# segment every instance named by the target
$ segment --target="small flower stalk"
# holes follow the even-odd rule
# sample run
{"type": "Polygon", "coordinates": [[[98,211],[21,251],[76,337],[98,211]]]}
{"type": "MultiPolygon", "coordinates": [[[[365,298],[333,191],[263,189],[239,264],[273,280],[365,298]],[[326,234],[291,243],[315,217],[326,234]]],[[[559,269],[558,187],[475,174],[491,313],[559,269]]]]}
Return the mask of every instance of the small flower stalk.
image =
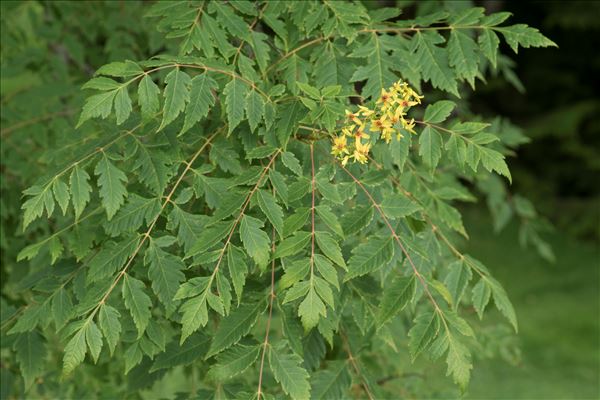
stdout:
{"type": "Polygon", "coordinates": [[[364,164],[368,162],[368,155],[373,143],[370,136],[375,135],[389,144],[394,133],[399,140],[403,137],[402,130],[415,134],[414,128],[415,124],[414,118],[407,119],[407,114],[411,107],[420,104],[423,97],[417,94],[406,82],[398,81],[387,89],[382,89],[380,97],[376,102],[375,109],[371,109],[362,105],[358,106],[358,110],[354,112],[346,110],[347,123],[341,130],[341,134],[334,138],[331,153],[339,159],[345,166],[349,161],[358,162],[364,164]]]}

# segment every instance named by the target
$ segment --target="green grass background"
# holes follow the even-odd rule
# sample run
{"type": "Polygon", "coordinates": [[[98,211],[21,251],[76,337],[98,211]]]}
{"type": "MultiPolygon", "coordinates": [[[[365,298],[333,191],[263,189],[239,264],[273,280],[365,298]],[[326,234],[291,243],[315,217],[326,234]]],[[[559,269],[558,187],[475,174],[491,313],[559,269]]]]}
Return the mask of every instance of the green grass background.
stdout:
{"type": "Polygon", "coordinates": [[[516,367],[499,359],[476,360],[472,379],[466,399],[600,399],[600,250],[597,243],[576,241],[557,231],[549,238],[557,257],[556,264],[549,264],[540,259],[533,251],[519,248],[517,227],[512,225],[498,235],[490,233],[489,220],[480,213],[468,213],[466,221],[471,237],[465,251],[484,262],[505,287],[516,309],[520,327],[518,339],[522,353],[522,360],[516,367]]]}

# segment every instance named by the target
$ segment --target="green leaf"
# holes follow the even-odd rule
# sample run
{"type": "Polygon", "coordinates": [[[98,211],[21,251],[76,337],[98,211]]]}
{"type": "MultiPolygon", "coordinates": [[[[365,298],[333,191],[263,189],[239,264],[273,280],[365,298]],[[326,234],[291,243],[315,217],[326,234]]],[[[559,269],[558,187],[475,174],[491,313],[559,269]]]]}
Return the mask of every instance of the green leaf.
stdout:
{"type": "Polygon", "coordinates": [[[333,296],[333,292],[331,288],[327,282],[323,279],[317,276],[314,276],[314,287],[316,291],[319,296],[331,309],[335,309],[335,304],[333,296]]]}
{"type": "Polygon", "coordinates": [[[189,103],[185,111],[185,119],[182,129],[179,134],[180,136],[186,132],[199,121],[207,116],[211,107],[215,104],[215,99],[212,92],[218,88],[218,84],[204,72],[203,74],[195,76],[191,81],[191,86],[189,103]]]}
{"type": "Polygon", "coordinates": [[[217,48],[224,58],[228,59],[236,50],[228,41],[227,38],[228,36],[224,30],[222,30],[216,20],[214,19],[206,13],[203,13],[202,18],[203,28],[206,28],[204,34],[209,34],[211,38],[216,44],[217,48]]]}
{"type": "Polygon", "coordinates": [[[523,24],[518,24],[510,26],[493,28],[497,31],[503,34],[506,41],[514,52],[518,54],[518,47],[520,46],[525,48],[534,47],[548,47],[550,46],[557,47],[556,43],[555,43],[541,34],[538,29],[533,28],[523,24]]]}
{"type": "Polygon", "coordinates": [[[325,257],[319,254],[314,254],[314,262],[317,269],[323,278],[334,286],[339,290],[339,285],[337,272],[330,261],[325,257]]]}
{"type": "Polygon", "coordinates": [[[320,194],[326,199],[336,204],[342,204],[343,201],[338,190],[338,187],[328,182],[324,179],[316,178],[316,187],[320,194]]]}
{"type": "Polygon", "coordinates": [[[246,153],[246,159],[250,160],[257,159],[262,159],[267,157],[271,155],[277,151],[277,148],[270,146],[266,145],[268,146],[259,146],[254,148],[246,153]]]}
{"type": "Polygon", "coordinates": [[[86,205],[90,200],[90,193],[92,189],[88,182],[90,178],[85,170],[76,165],[72,170],[69,181],[71,194],[75,212],[76,219],[78,219],[81,215],[86,205]]]}
{"type": "Polygon", "coordinates": [[[300,101],[292,101],[278,108],[278,112],[279,118],[276,124],[276,134],[282,147],[286,146],[289,139],[295,132],[301,119],[306,115],[306,110],[300,101]]]}
{"type": "Polygon", "coordinates": [[[282,346],[277,348],[271,347],[269,351],[269,364],[275,378],[281,385],[285,393],[295,400],[303,400],[310,398],[310,392],[309,373],[301,366],[303,360],[297,355],[293,353],[286,353],[283,347],[288,346],[282,346]]]}
{"type": "Polygon", "coordinates": [[[121,314],[116,309],[104,303],[99,310],[99,326],[107,342],[111,356],[114,352],[121,332],[121,325],[119,319],[121,314]]]}
{"type": "MultiPolygon", "coordinates": [[[[306,281],[302,281],[296,283],[288,290],[282,304],[286,304],[306,295],[310,288],[310,282],[306,281]]],[[[308,268],[294,268],[288,276],[292,274],[297,276],[290,277],[286,279],[282,282],[282,286],[287,286],[290,284],[286,281],[294,281],[308,274],[308,268]]],[[[309,266],[305,261],[293,264],[298,267],[309,266]]]]}
{"type": "Polygon", "coordinates": [[[150,370],[151,373],[158,370],[165,369],[170,369],[180,365],[188,365],[202,357],[203,357],[207,350],[210,339],[209,337],[201,333],[197,333],[192,335],[181,345],[175,341],[171,342],[166,348],[166,350],[157,356],[150,370]]]}
{"type": "Polygon", "coordinates": [[[231,133],[239,124],[244,118],[245,98],[248,91],[248,86],[239,79],[234,78],[224,87],[223,93],[226,97],[225,101],[228,121],[228,132],[231,133]]]}
{"type": "MultiPolygon", "coordinates": [[[[290,264],[284,264],[285,274],[281,278],[278,283],[278,285],[281,289],[285,289],[295,284],[305,278],[309,271],[310,267],[310,259],[306,258],[294,261],[290,264]]],[[[321,256],[321,257],[329,262],[325,257],[321,256]]],[[[286,299],[289,294],[289,290],[288,292],[286,299]]]]}
{"type": "Polygon", "coordinates": [[[472,292],[472,302],[475,309],[480,319],[484,318],[483,317],[484,311],[490,299],[491,295],[491,290],[485,279],[480,279],[478,283],[473,287],[472,292]]]}
{"type": "Polygon", "coordinates": [[[261,266],[265,266],[268,262],[270,258],[270,240],[268,236],[261,228],[263,227],[264,223],[257,219],[246,215],[245,214],[240,223],[240,237],[245,248],[249,255],[253,258],[257,265],[261,266]]]}
{"type": "Polygon", "coordinates": [[[261,189],[256,192],[257,200],[259,205],[261,209],[273,226],[282,238],[283,236],[283,212],[281,208],[278,204],[274,196],[270,193],[266,191],[261,189]]]}
{"type": "Polygon", "coordinates": [[[283,152],[281,158],[284,165],[298,176],[302,176],[302,168],[299,161],[297,159],[293,153],[289,152],[283,152]]]}
{"type": "Polygon", "coordinates": [[[413,326],[409,332],[409,349],[413,360],[415,360],[420,353],[429,347],[438,334],[440,323],[439,315],[434,312],[428,312],[417,315],[413,326]]]}
{"type": "Polygon", "coordinates": [[[133,239],[127,238],[117,243],[111,241],[106,243],[102,249],[90,262],[89,271],[87,275],[87,281],[90,283],[99,281],[110,276],[123,267],[125,263],[133,253],[137,247],[139,242],[139,238],[135,237],[133,239]]]}
{"type": "Polygon", "coordinates": [[[25,194],[34,196],[30,198],[22,205],[21,209],[25,210],[23,218],[23,230],[34,220],[42,215],[45,207],[48,217],[52,215],[54,208],[54,199],[50,185],[47,185],[44,189],[39,186],[34,186],[23,192],[25,194]]]}
{"type": "Polygon", "coordinates": [[[481,164],[482,162],[484,168],[491,172],[495,171],[501,175],[505,176],[512,183],[512,178],[510,172],[502,154],[497,151],[484,147],[480,147],[481,164]]]}
{"type": "Polygon", "coordinates": [[[243,337],[248,334],[256,323],[260,314],[264,311],[266,304],[263,300],[255,303],[246,303],[242,304],[236,309],[232,311],[229,315],[222,319],[215,333],[207,354],[205,359],[215,355],[235,344],[243,337]]]}
{"type": "Polygon", "coordinates": [[[484,55],[490,62],[495,69],[497,65],[497,53],[499,44],[499,40],[497,34],[493,30],[489,29],[483,29],[478,37],[478,43],[480,47],[481,51],[484,55]]]}
{"type": "Polygon", "coordinates": [[[265,73],[269,65],[270,56],[269,53],[270,48],[267,39],[269,38],[266,34],[252,30],[250,38],[250,44],[253,50],[259,67],[262,73],[265,73]]]}
{"type": "Polygon", "coordinates": [[[8,334],[20,333],[23,332],[32,331],[42,320],[46,318],[51,311],[48,303],[44,303],[37,305],[35,304],[29,305],[18,319],[16,324],[8,331],[8,334]]]}
{"type": "Polygon", "coordinates": [[[430,81],[435,88],[441,89],[460,97],[454,75],[448,63],[448,57],[446,52],[441,48],[435,45],[443,41],[442,37],[437,33],[425,33],[419,32],[416,34],[417,48],[415,55],[423,77],[424,81],[430,81]]]}
{"type": "Polygon", "coordinates": [[[327,369],[321,369],[312,374],[311,379],[311,399],[320,400],[340,400],[348,398],[348,393],[351,387],[352,379],[348,368],[348,364],[344,361],[334,361],[327,364],[327,369]]]}
{"type": "Polygon", "coordinates": [[[52,185],[52,189],[55,199],[59,205],[64,215],[65,215],[68,208],[70,196],[69,189],[66,183],[59,179],[56,179],[52,185]]]}
{"type": "Polygon", "coordinates": [[[149,322],[151,315],[151,310],[152,302],[144,290],[145,286],[143,282],[134,278],[127,274],[124,274],[123,279],[122,293],[125,305],[131,314],[138,332],[138,339],[142,336],[149,322]]]}
{"type": "Polygon", "coordinates": [[[447,360],[448,370],[447,374],[452,375],[454,380],[461,388],[464,392],[470,379],[470,370],[472,369],[471,356],[468,348],[448,332],[448,351],[447,360]]]}
{"type": "Polygon", "coordinates": [[[255,90],[250,90],[246,96],[245,101],[245,109],[249,124],[253,132],[255,131],[258,125],[263,117],[264,111],[264,101],[261,95],[255,90]]]}
{"type": "Polygon", "coordinates": [[[87,275],[87,281],[90,283],[102,280],[112,275],[123,267],[128,259],[133,253],[137,247],[140,240],[136,237],[132,239],[127,238],[117,243],[110,241],[106,243],[102,249],[89,263],[89,271],[87,275]]]}
{"type": "Polygon", "coordinates": [[[69,341],[64,348],[63,365],[63,375],[68,375],[80,364],[84,361],[87,352],[86,335],[86,330],[81,327],[69,341]]]}
{"type": "Polygon", "coordinates": [[[402,172],[405,164],[409,157],[409,153],[412,141],[411,136],[405,136],[399,139],[398,139],[396,135],[393,135],[390,150],[393,163],[397,166],[401,173],[402,172]]]}
{"type": "Polygon", "coordinates": [[[86,326],[85,330],[86,342],[88,346],[91,355],[95,363],[97,363],[101,350],[103,344],[102,339],[102,335],[98,327],[93,321],[89,321],[89,322],[86,326]]]}
{"type": "Polygon", "coordinates": [[[441,282],[435,279],[431,278],[426,278],[427,284],[430,288],[434,289],[437,293],[441,295],[444,300],[449,304],[447,305],[453,306],[453,299],[451,294],[447,287],[441,282]]]}
{"type": "Polygon", "coordinates": [[[326,256],[339,266],[345,269],[347,269],[340,247],[338,243],[333,237],[333,236],[326,232],[315,232],[316,241],[320,249],[324,254],[326,256]]]}
{"type": "Polygon", "coordinates": [[[151,75],[145,75],[140,81],[138,88],[138,102],[140,106],[142,118],[146,121],[158,113],[160,107],[159,100],[160,89],[154,82],[150,76],[151,75]]]}
{"type": "Polygon", "coordinates": [[[141,363],[144,355],[139,341],[136,341],[128,347],[126,351],[124,352],[123,357],[125,361],[125,374],[128,374],[133,368],[141,363]]]}
{"type": "Polygon", "coordinates": [[[297,231],[303,227],[307,223],[310,213],[310,208],[297,208],[294,214],[291,215],[284,220],[284,236],[287,236],[297,231]]]}
{"type": "MultiPolygon", "coordinates": [[[[211,289],[206,286],[210,282],[206,281],[206,285],[201,289],[205,292],[185,302],[181,305],[180,310],[182,314],[181,322],[182,326],[180,342],[181,346],[189,336],[202,326],[206,325],[208,321],[207,296],[206,297],[207,290],[211,289]]],[[[175,300],[182,298],[180,295],[181,287],[175,296],[175,300]]]]}
{"type": "Polygon", "coordinates": [[[353,235],[360,231],[364,228],[368,226],[372,220],[374,215],[374,210],[372,206],[368,205],[369,206],[356,206],[350,210],[346,211],[342,217],[342,226],[344,231],[347,236],[353,235]]]}
{"type": "Polygon", "coordinates": [[[106,154],[105,153],[97,164],[94,172],[98,177],[98,183],[100,187],[100,196],[102,200],[102,204],[106,211],[107,219],[110,220],[122,205],[127,194],[126,186],[123,184],[127,182],[127,176],[119,169],[111,163],[106,154]]]}
{"type": "Polygon", "coordinates": [[[159,212],[161,205],[157,198],[151,198],[147,199],[132,193],[128,196],[127,203],[122,207],[119,210],[112,219],[104,224],[104,228],[107,234],[114,237],[126,232],[133,232],[138,230],[146,220],[147,225],[156,217],[159,212]]]}
{"type": "Polygon", "coordinates": [[[229,271],[237,297],[239,306],[241,300],[246,277],[248,273],[248,267],[245,260],[245,254],[240,249],[230,244],[227,250],[227,263],[229,271]]]}
{"type": "Polygon", "coordinates": [[[221,241],[231,230],[232,224],[226,221],[224,222],[220,222],[215,224],[209,228],[203,230],[199,235],[195,243],[192,247],[186,254],[186,258],[192,257],[203,253],[221,241]]]}
{"type": "Polygon", "coordinates": [[[263,346],[255,345],[247,345],[239,344],[217,355],[217,363],[211,367],[208,373],[211,378],[221,382],[223,382],[233,377],[242,373],[256,362],[263,346]]]}
{"type": "Polygon", "coordinates": [[[373,34],[362,48],[361,46],[350,55],[356,57],[367,57],[367,65],[358,67],[350,79],[351,83],[365,80],[367,81],[363,89],[363,96],[377,99],[380,94],[382,89],[385,89],[398,79],[396,75],[390,70],[394,67],[395,60],[388,53],[391,48],[388,48],[387,43],[380,35],[373,34]]]}
{"type": "Polygon", "coordinates": [[[101,67],[96,71],[95,76],[100,75],[105,75],[117,77],[127,77],[139,75],[144,72],[139,65],[131,61],[127,60],[123,62],[112,62],[101,67]]]}
{"type": "Polygon", "coordinates": [[[190,95],[189,88],[191,81],[189,75],[182,71],[178,67],[174,69],[166,76],[165,81],[166,85],[164,93],[165,100],[163,108],[163,117],[160,125],[158,131],[162,130],[166,126],[175,120],[180,113],[184,111],[186,103],[190,101],[190,95]]]}
{"type": "Polygon", "coordinates": [[[78,122],[75,128],[78,128],[86,121],[92,118],[99,117],[105,119],[110,115],[115,97],[117,93],[116,89],[88,97],[84,106],[78,122]]]}
{"type": "Polygon", "coordinates": [[[428,124],[423,130],[419,139],[419,153],[426,165],[428,165],[431,169],[435,169],[441,157],[442,151],[442,138],[439,132],[428,124]]]}
{"type": "Polygon", "coordinates": [[[132,105],[131,100],[129,96],[128,91],[126,85],[117,91],[114,102],[114,106],[116,115],[117,125],[121,124],[127,120],[132,110],[132,105]]]}
{"type": "Polygon", "coordinates": [[[62,287],[53,295],[52,304],[52,314],[57,330],[61,329],[68,322],[72,315],[74,310],[73,304],[70,296],[68,292],[62,287]]]}
{"type": "Polygon", "coordinates": [[[321,316],[326,318],[327,314],[325,305],[317,293],[314,287],[310,286],[307,294],[303,301],[299,304],[298,314],[306,331],[308,331],[317,325],[321,316]]]}
{"type": "Polygon", "coordinates": [[[450,271],[446,277],[444,282],[452,297],[455,308],[458,308],[459,304],[468,284],[472,277],[472,273],[470,269],[463,260],[457,260],[449,265],[448,268],[450,271]]]}
{"type": "Polygon", "coordinates": [[[473,39],[463,32],[457,29],[452,29],[448,44],[449,64],[455,69],[457,77],[465,80],[474,88],[475,82],[475,78],[478,73],[478,65],[477,46],[473,39]]]}
{"type": "Polygon", "coordinates": [[[399,193],[394,194],[386,197],[384,201],[382,202],[381,207],[384,213],[390,218],[398,218],[407,216],[421,210],[420,206],[412,200],[405,196],[399,193]]]}
{"type": "Polygon", "coordinates": [[[340,223],[337,216],[333,213],[329,207],[323,205],[315,206],[316,213],[325,224],[335,233],[341,238],[344,238],[344,232],[340,223]]]}
{"type": "Polygon", "coordinates": [[[456,106],[454,102],[447,100],[442,100],[430,105],[429,105],[425,111],[424,121],[430,123],[435,124],[440,123],[445,121],[452,112],[456,106]]]}
{"type": "Polygon", "coordinates": [[[103,91],[107,91],[117,89],[121,86],[118,82],[112,79],[104,77],[97,77],[91,79],[82,86],[81,89],[94,89],[103,91]]]}
{"type": "Polygon", "coordinates": [[[310,97],[316,100],[319,100],[321,96],[320,91],[316,88],[308,84],[300,82],[296,83],[300,90],[310,97]]]}
{"type": "Polygon", "coordinates": [[[180,257],[167,253],[159,247],[158,241],[151,239],[148,247],[145,252],[144,263],[149,266],[148,271],[148,276],[152,284],[153,291],[164,306],[169,314],[175,310],[176,304],[173,299],[179,287],[181,282],[185,280],[185,276],[182,271],[185,267],[180,257]]]}
{"type": "Polygon", "coordinates": [[[495,280],[491,278],[488,278],[489,285],[491,290],[495,305],[498,309],[507,319],[511,324],[516,332],[518,332],[518,326],[516,314],[513,306],[509,299],[507,294],[503,287],[495,280]]]}
{"type": "Polygon", "coordinates": [[[37,331],[20,333],[12,346],[15,352],[15,357],[24,380],[25,390],[29,389],[35,381],[35,379],[43,374],[45,365],[46,351],[42,337],[37,331]]]}
{"type": "Polygon", "coordinates": [[[390,262],[394,254],[394,244],[392,238],[382,238],[374,236],[364,243],[356,247],[352,251],[352,255],[348,263],[348,272],[344,280],[347,281],[353,278],[367,274],[377,270],[390,262]]]}
{"type": "Polygon", "coordinates": [[[414,298],[416,289],[416,283],[415,276],[413,275],[407,277],[397,277],[391,282],[385,286],[382,297],[377,317],[377,326],[380,328],[393,317],[403,310],[414,298]]]}

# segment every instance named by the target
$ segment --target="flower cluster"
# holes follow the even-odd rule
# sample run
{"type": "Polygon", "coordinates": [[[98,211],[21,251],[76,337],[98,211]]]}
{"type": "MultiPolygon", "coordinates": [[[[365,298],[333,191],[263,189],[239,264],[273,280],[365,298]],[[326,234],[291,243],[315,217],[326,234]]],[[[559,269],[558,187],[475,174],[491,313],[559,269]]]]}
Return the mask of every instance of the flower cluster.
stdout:
{"type": "Polygon", "coordinates": [[[344,166],[351,159],[362,164],[368,162],[368,154],[371,148],[370,133],[378,133],[380,138],[389,144],[395,132],[398,139],[402,138],[400,128],[414,134],[415,119],[406,120],[406,113],[413,106],[421,103],[423,96],[419,96],[406,82],[398,81],[393,86],[386,90],[382,88],[381,95],[377,101],[375,110],[362,106],[358,106],[358,111],[354,112],[346,110],[346,115],[348,122],[342,129],[342,133],[333,139],[332,154],[340,159],[344,166]]]}

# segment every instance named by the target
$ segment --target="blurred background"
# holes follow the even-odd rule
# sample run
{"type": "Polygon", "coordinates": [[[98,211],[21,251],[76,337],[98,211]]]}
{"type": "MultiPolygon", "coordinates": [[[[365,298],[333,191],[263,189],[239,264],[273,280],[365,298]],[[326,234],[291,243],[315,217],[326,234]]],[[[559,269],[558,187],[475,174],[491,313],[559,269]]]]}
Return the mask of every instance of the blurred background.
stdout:
{"type": "MultiPolygon", "coordinates": [[[[588,1],[558,2],[474,1],[447,2],[377,1],[367,6],[399,6],[407,18],[426,9],[457,8],[475,5],[486,7],[490,11],[509,11],[514,14],[511,23],[525,23],[540,29],[545,35],[558,44],[559,48],[523,49],[516,55],[503,49],[507,55],[485,83],[479,81],[477,90],[469,99],[473,111],[486,117],[501,115],[520,127],[531,140],[508,160],[513,176],[511,191],[529,198],[538,210],[549,222],[544,238],[552,247],[556,259],[554,264],[544,260],[534,250],[519,246],[519,227],[514,221],[496,234],[484,200],[463,209],[471,241],[465,244],[467,252],[484,261],[507,289],[518,313],[521,329],[512,350],[499,358],[489,359],[482,353],[476,362],[473,379],[466,397],[476,399],[600,399],[600,158],[600,100],[598,96],[600,63],[600,2],[588,1]]],[[[61,164],[46,155],[43,149],[74,145],[68,138],[84,97],[79,88],[101,64],[124,59],[145,59],[158,52],[161,35],[149,20],[140,18],[148,4],[134,1],[78,2],[3,2],[1,6],[1,161],[0,238],[2,287],[8,280],[7,271],[11,271],[10,282],[19,280],[19,268],[14,268],[16,255],[30,239],[21,235],[20,222],[21,193],[47,165],[61,164]]],[[[0,371],[3,382],[15,371],[3,364],[0,371]]],[[[428,383],[440,387],[450,382],[440,378],[440,382],[428,383]]],[[[4,399],[6,385],[0,385],[4,399]]]]}

